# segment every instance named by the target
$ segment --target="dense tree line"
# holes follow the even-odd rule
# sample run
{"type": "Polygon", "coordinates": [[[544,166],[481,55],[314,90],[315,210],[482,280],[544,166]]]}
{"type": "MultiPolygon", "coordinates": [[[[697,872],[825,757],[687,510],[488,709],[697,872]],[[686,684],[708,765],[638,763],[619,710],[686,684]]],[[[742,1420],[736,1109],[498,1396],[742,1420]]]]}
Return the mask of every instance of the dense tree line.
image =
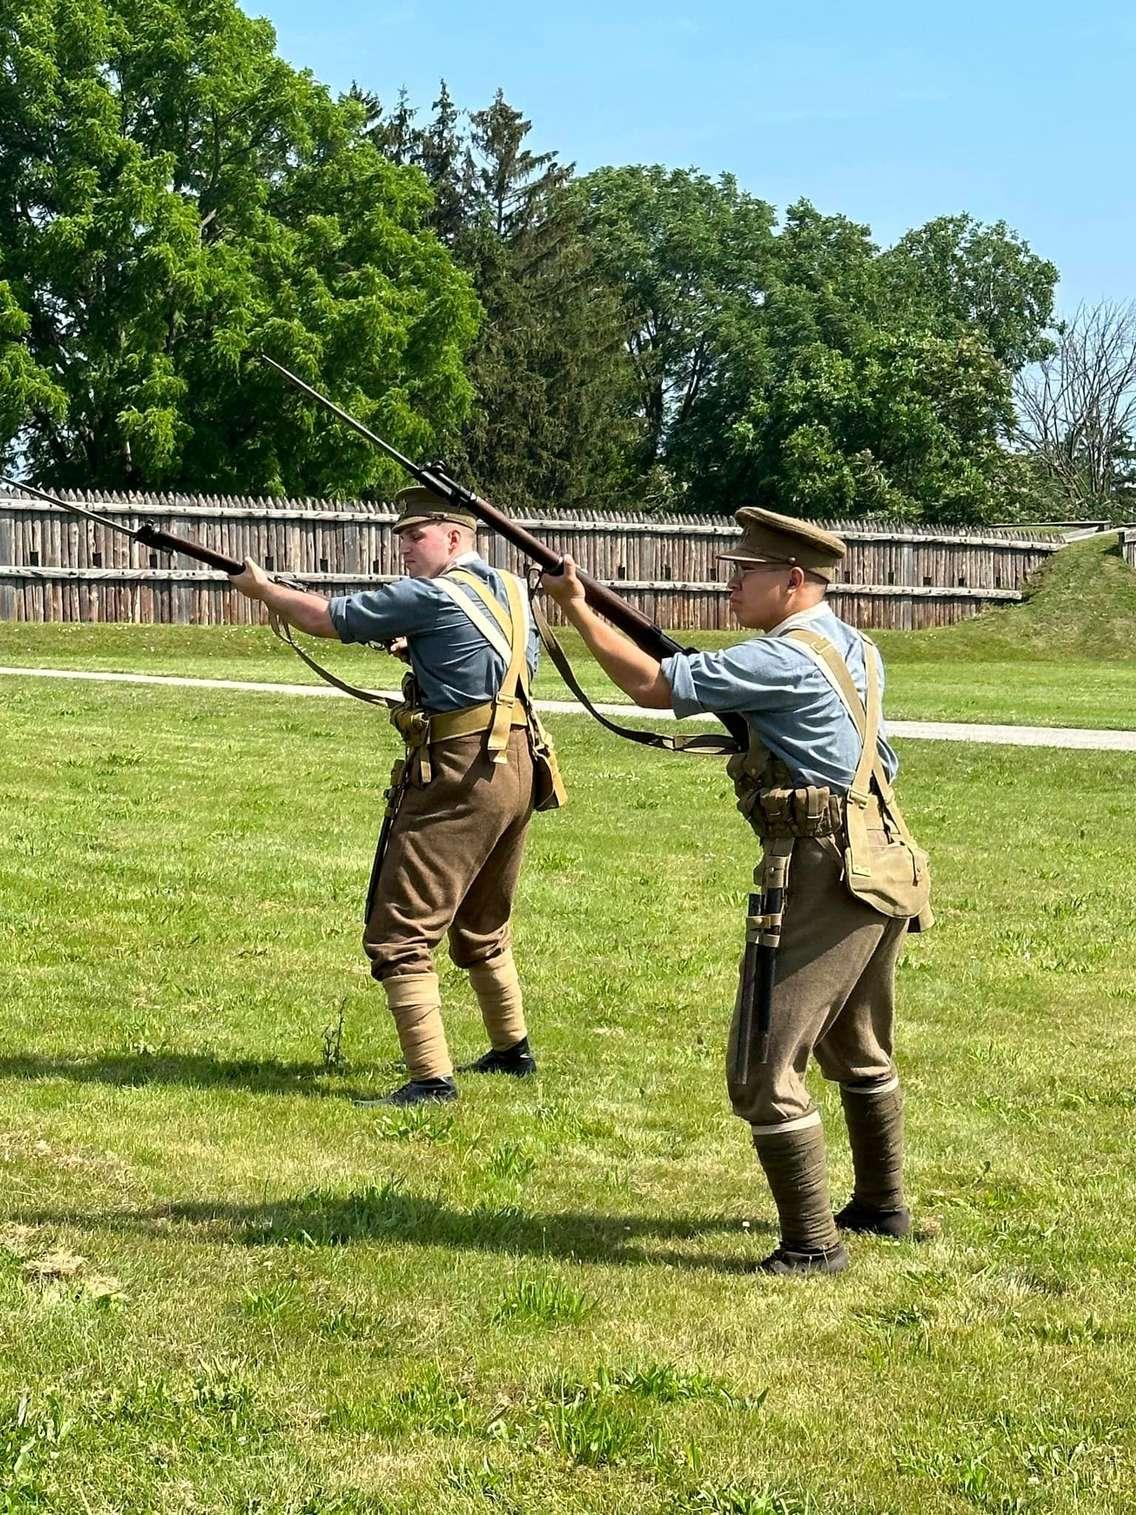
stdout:
{"type": "Polygon", "coordinates": [[[782,214],[728,177],[653,166],[608,167],[580,177],[555,153],[532,149],[529,122],[500,93],[482,109],[460,110],[446,87],[421,111],[404,95],[386,104],[359,85],[340,99],[277,57],[272,28],[219,0],[0,0],[0,445],[54,483],[326,494],[387,491],[396,478],[379,457],[287,395],[254,358],[263,347],[325,387],[413,454],[444,456],[502,504],[727,510],[752,500],[816,516],[892,515],[959,522],[1020,516],[1037,500],[1036,470],[1015,450],[1014,383],[1053,354],[1054,268],[1004,225],[943,216],[881,249],[865,226],[800,201],[782,214]]]}

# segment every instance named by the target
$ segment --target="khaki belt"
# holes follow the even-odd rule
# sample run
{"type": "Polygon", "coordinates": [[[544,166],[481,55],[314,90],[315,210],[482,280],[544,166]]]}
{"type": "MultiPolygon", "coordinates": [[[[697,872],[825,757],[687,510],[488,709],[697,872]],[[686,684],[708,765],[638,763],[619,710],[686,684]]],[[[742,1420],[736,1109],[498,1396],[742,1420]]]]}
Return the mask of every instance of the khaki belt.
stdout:
{"type": "MultiPolygon", "coordinates": [[[[428,717],[428,741],[433,744],[488,730],[494,722],[495,702],[486,703],[456,711],[433,714],[428,717]]],[[[528,717],[519,702],[512,712],[509,724],[515,729],[528,726],[528,717]]]]}

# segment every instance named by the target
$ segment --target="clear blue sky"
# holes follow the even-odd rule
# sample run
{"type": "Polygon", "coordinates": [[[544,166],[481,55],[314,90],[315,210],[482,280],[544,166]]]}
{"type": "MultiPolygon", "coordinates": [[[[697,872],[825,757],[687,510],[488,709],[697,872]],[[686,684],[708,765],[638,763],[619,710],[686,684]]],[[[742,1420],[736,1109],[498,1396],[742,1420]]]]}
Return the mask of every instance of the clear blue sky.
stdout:
{"type": "Polygon", "coordinates": [[[391,102],[403,83],[426,113],[444,75],[459,107],[479,108],[498,88],[533,121],[533,146],[556,150],[582,172],[605,163],[653,162],[735,173],[743,187],[782,208],[799,196],[868,224],[883,244],[936,215],[964,210],[985,221],[1003,218],[1061,270],[1060,305],[1136,298],[1136,213],[1131,178],[1136,106],[1136,9],[1113,0],[1091,0],[1080,8],[1047,0],[964,0],[930,6],[875,0],[819,3],[657,0],[578,0],[560,7],[506,0],[464,5],[455,0],[243,0],[245,8],[274,22],[282,54],[338,90],[356,81],[391,102]]]}

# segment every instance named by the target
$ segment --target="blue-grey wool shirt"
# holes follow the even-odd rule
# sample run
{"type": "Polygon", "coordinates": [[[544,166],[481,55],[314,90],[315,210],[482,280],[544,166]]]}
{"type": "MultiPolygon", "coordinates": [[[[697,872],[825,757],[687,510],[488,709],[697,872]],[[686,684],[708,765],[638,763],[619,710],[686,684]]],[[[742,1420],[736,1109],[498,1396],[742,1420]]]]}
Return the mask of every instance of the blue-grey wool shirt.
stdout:
{"type": "MultiPolygon", "coordinates": [[[[769,633],[717,652],[675,655],[663,661],[662,670],[671,688],[675,713],[682,718],[699,712],[737,712],[744,715],[754,732],[775,756],[781,759],[801,782],[847,792],[859,760],[861,744],[854,722],[831,682],[805,647],[782,634],[795,626],[807,627],[830,639],[845,659],[862,700],[867,697],[863,642],[855,630],[823,604],[793,616],[769,633]]],[[[889,779],[894,778],[899,763],[881,723],[878,750],[889,779]]]]}
{"type": "MultiPolygon", "coordinates": [[[[339,639],[349,643],[369,643],[407,637],[409,659],[419,686],[423,707],[430,712],[453,711],[486,702],[498,693],[505,674],[505,663],[469,618],[431,578],[412,578],[407,576],[374,590],[332,598],[328,610],[339,639]]],[[[483,580],[506,611],[509,607],[502,575],[473,552],[459,556],[452,566],[461,567],[483,580]]],[[[536,673],[538,644],[535,629],[530,625],[526,652],[530,676],[536,673]]],[[[458,582],[458,587],[479,608],[474,592],[458,582]]]]}

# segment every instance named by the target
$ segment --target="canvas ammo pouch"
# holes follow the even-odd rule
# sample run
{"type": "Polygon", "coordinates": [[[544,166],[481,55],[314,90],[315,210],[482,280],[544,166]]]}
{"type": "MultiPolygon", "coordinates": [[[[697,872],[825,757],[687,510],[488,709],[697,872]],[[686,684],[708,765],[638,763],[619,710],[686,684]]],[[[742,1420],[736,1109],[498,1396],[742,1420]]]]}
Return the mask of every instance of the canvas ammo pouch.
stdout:
{"type": "Polygon", "coordinates": [[[762,841],[790,837],[839,836],[842,832],[842,803],[839,795],[833,795],[827,787],[794,785],[791,772],[785,764],[774,757],[753,734],[748,752],[731,757],[726,770],[734,785],[739,809],[762,841]]]}
{"type": "Polygon", "coordinates": [[[847,888],[855,897],[887,917],[910,919],[914,930],[927,930],[934,920],[930,907],[930,874],[927,854],[914,843],[879,755],[878,742],[882,709],[882,666],[877,646],[861,632],[867,685],[867,702],[862,700],[843,657],[829,640],[813,630],[799,627],[785,633],[809,649],[835,687],[856,726],[862,751],[844,803],[844,875],[847,888]]]}

